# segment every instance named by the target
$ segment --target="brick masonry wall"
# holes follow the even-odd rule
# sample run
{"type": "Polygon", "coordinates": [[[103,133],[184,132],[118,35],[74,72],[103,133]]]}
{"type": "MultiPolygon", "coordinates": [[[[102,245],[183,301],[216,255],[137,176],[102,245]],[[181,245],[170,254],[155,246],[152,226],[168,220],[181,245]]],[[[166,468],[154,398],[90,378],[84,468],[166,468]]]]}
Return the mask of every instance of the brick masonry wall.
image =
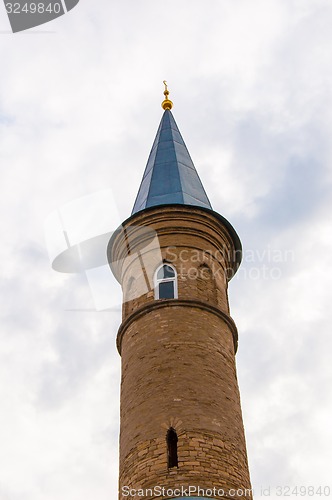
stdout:
{"type": "MultiPolygon", "coordinates": [[[[236,327],[229,315],[227,284],[228,269],[235,265],[231,259],[233,242],[227,230],[213,215],[195,208],[180,207],[173,210],[160,208],[135,216],[125,238],[123,232],[116,235],[111,244],[109,257],[113,271],[123,285],[124,298],[123,321],[118,334],[118,345],[122,358],[119,499],[123,486],[139,489],[157,486],[171,488],[193,485],[208,489],[216,487],[226,492],[230,489],[251,489],[235,364],[235,351],[237,343],[236,327]],[[153,274],[164,259],[172,264],[178,273],[178,299],[154,300],[153,274]],[[178,467],[168,469],[166,435],[171,426],[178,434],[178,467]],[[157,235],[158,249],[154,248],[137,226],[152,229],[157,235]],[[128,258],[128,232],[131,253],[128,258]]],[[[147,500],[170,498],[150,495],[147,500]]],[[[229,498],[251,498],[233,495],[229,498]]],[[[226,494],[215,498],[228,498],[226,494]]]]}

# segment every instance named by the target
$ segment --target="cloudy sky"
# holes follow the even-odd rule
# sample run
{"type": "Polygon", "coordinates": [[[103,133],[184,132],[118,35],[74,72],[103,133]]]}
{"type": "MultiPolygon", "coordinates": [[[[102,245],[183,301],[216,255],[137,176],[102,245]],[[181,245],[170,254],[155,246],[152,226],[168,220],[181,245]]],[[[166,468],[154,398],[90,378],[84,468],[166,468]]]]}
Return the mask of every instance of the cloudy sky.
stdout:
{"type": "MultiPolygon", "coordinates": [[[[79,199],[109,190],[115,208],[103,211],[104,221],[111,231],[119,217],[124,220],[130,213],[161,116],[162,80],[168,79],[174,115],[214,209],[231,221],[242,239],[245,261],[230,285],[231,312],[237,324],[240,338],[237,362],[251,475],[256,498],[260,498],[260,489],[271,487],[270,498],[278,498],[275,487],[313,486],[317,488],[332,486],[331,373],[331,286],[332,44],[332,6],[330,0],[207,0],[132,1],[82,0],[69,14],[41,27],[13,35],[4,9],[0,5],[0,140],[1,170],[0,193],[1,260],[0,403],[0,500],[106,500],[117,498],[120,359],[115,347],[116,332],[121,319],[119,310],[97,311],[94,294],[84,273],[66,274],[52,271],[45,239],[50,214],[79,199]]],[[[116,283],[108,289],[113,306],[120,305],[121,293],[116,283]]]]}

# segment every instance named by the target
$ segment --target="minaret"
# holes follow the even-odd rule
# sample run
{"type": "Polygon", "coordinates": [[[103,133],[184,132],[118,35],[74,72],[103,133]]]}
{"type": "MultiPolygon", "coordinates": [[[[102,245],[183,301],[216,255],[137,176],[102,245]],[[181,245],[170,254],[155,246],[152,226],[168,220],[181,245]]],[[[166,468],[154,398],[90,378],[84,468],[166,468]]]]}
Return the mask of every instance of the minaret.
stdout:
{"type": "Polygon", "coordinates": [[[172,114],[167,86],[165,81],[165,99],[162,104],[164,111],[131,215],[113,235],[108,248],[108,258],[112,271],[123,288],[123,320],[118,332],[117,345],[122,358],[119,499],[161,499],[182,498],[245,499],[252,498],[235,362],[238,334],[229,310],[227,287],[241,261],[241,243],[232,225],[212,208],[172,114]]]}

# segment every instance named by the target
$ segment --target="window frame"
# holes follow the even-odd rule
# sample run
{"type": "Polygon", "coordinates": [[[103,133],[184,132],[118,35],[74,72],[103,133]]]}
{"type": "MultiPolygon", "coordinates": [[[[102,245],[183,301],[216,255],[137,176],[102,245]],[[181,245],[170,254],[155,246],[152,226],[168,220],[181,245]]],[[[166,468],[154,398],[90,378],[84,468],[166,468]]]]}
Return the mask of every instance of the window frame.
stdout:
{"type": "Polygon", "coordinates": [[[178,297],[177,276],[177,272],[174,266],[173,266],[167,262],[163,262],[156,270],[154,276],[154,296],[155,300],[168,300],[177,299],[178,297]],[[165,283],[167,282],[173,282],[174,286],[173,288],[174,290],[174,295],[171,299],[161,298],[159,296],[159,286],[161,283],[165,283]],[[167,266],[171,268],[174,272],[174,276],[175,277],[158,279],[158,272],[165,266],[167,266]]]}

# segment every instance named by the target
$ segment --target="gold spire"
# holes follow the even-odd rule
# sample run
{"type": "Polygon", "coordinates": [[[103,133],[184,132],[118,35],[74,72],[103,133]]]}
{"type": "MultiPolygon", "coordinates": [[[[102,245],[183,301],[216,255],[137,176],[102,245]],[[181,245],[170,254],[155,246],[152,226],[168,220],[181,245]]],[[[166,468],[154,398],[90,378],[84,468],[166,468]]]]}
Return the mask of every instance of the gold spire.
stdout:
{"type": "Polygon", "coordinates": [[[165,90],[164,93],[165,99],[162,103],[161,105],[164,110],[171,110],[173,106],[173,105],[172,101],[168,99],[169,93],[167,85],[167,82],[164,80],[163,82],[165,86],[165,90]]]}

